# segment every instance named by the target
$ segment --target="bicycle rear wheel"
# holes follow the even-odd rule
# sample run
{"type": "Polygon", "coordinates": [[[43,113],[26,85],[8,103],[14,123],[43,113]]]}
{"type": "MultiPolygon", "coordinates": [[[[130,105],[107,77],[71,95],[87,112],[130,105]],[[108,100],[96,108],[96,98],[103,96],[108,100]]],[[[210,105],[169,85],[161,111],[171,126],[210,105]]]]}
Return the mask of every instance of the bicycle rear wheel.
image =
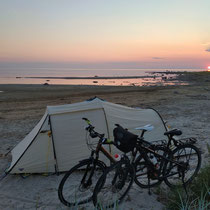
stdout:
{"type": "Polygon", "coordinates": [[[118,162],[107,168],[103,175],[102,175],[98,181],[94,190],[93,197],[93,202],[95,206],[100,207],[100,209],[104,209],[113,207],[121,202],[131,187],[134,179],[135,174],[135,170],[128,160],[122,160],[118,162]]]}
{"type": "Polygon", "coordinates": [[[185,144],[177,147],[173,152],[173,161],[176,161],[174,162],[168,162],[164,172],[164,174],[166,177],[164,181],[169,187],[173,187],[180,184],[182,185],[185,184],[185,185],[190,183],[197,174],[200,168],[201,164],[201,155],[199,149],[195,146],[191,144],[185,144]]]}
{"type": "Polygon", "coordinates": [[[169,153],[167,149],[161,146],[154,146],[156,147],[152,148],[153,151],[158,154],[158,155],[154,154],[154,153],[147,152],[147,156],[150,157],[152,154],[157,161],[156,166],[152,166],[143,159],[142,156],[139,156],[135,162],[135,172],[136,170],[135,178],[134,180],[137,185],[142,188],[146,188],[153,187],[158,185],[163,181],[159,179],[159,170],[161,170],[162,162],[163,161],[161,157],[159,155],[160,155],[168,156],[169,153]],[[149,179],[147,178],[150,178],[150,182],[149,184],[149,179]]]}
{"type": "Polygon", "coordinates": [[[95,162],[89,159],[83,161],[76,165],[65,174],[59,185],[58,192],[58,196],[60,200],[63,204],[67,206],[71,206],[80,205],[88,202],[91,201],[94,188],[96,183],[98,179],[103,173],[105,169],[104,165],[99,161],[95,162]]]}

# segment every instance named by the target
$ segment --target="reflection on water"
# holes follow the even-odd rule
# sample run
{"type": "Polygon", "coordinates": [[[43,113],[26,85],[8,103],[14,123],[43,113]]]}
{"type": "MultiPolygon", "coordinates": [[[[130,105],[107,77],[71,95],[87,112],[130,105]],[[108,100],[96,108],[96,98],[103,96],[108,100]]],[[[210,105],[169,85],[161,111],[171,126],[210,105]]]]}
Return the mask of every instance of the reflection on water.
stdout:
{"type": "Polygon", "coordinates": [[[12,68],[0,68],[0,84],[43,84],[47,83],[52,85],[98,85],[121,86],[152,86],[156,85],[160,86],[165,85],[174,85],[179,84],[184,85],[188,83],[179,82],[176,78],[177,75],[182,72],[196,72],[203,71],[203,69],[172,69],[168,70],[158,69],[80,69],[58,68],[35,68],[31,67],[19,68],[16,67],[12,68]],[[91,79],[85,79],[87,78],[79,79],[72,79],[72,77],[92,77],[91,79]],[[131,76],[135,76],[139,78],[127,78],[125,78],[131,76]],[[101,79],[98,77],[110,77],[101,79]],[[65,79],[65,77],[71,77],[70,79],[65,79]],[[39,78],[32,78],[33,77],[41,77],[39,78]],[[49,76],[53,77],[55,78],[49,78],[49,76]],[[122,77],[119,79],[115,77],[122,77]],[[30,76],[31,78],[25,78],[30,76]],[[40,78],[44,76],[46,78],[40,78]],[[145,77],[141,79],[140,77],[145,77]]]}
{"type": "Polygon", "coordinates": [[[127,78],[119,79],[96,79],[98,78],[92,79],[43,79],[37,78],[39,79],[31,78],[25,78],[21,77],[17,78],[8,77],[6,78],[0,78],[0,84],[42,84],[61,85],[87,85],[116,86],[151,86],[158,85],[156,86],[171,85],[177,85],[175,84],[184,85],[188,83],[183,83],[176,80],[172,80],[170,79],[168,80],[161,77],[143,78],[139,78],[131,79],[127,78]]]}

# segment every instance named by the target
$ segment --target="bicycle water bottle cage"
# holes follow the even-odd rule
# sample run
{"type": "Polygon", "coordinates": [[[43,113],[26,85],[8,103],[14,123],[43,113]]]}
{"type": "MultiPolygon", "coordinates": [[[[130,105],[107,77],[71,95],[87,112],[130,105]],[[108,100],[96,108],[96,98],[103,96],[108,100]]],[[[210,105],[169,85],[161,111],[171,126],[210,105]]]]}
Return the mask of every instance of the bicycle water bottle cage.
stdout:
{"type": "Polygon", "coordinates": [[[163,134],[165,135],[169,136],[168,135],[172,136],[176,135],[174,136],[178,136],[182,134],[182,131],[177,129],[173,129],[173,130],[168,131],[163,134]]]}

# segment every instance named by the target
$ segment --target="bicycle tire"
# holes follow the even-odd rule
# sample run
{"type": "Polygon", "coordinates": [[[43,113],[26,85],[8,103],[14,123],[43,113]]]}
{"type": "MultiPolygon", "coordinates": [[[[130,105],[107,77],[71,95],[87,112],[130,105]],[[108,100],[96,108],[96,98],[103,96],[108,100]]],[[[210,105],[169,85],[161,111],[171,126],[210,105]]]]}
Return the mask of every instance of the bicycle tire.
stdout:
{"type": "Polygon", "coordinates": [[[190,183],[194,178],[197,174],[200,168],[201,164],[201,154],[199,149],[195,146],[191,144],[182,144],[184,145],[180,145],[175,149],[172,152],[173,161],[176,161],[184,166],[182,168],[175,163],[168,161],[166,168],[165,166],[164,174],[166,177],[164,180],[166,184],[170,187],[174,187],[180,184],[182,185],[186,185],[190,183]],[[184,173],[184,178],[182,182],[182,176],[180,176],[180,173],[184,173]],[[170,174],[174,174],[172,173],[178,173],[173,176],[170,176],[170,174]]]}
{"type": "MultiPolygon", "coordinates": [[[[136,159],[135,164],[135,172],[136,170],[135,178],[134,180],[137,185],[142,188],[148,188],[156,186],[160,184],[163,180],[158,179],[158,175],[156,178],[154,174],[149,174],[149,167],[148,163],[144,160],[142,156],[141,155],[136,159]],[[148,176],[150,176],[150,184],[148,182],[148,176]],[[154,178],[151,179],[151,176],[152,177],[154,178]]],[[[168,149],[164,148],[166,147],[159,146],[155,146],[155,147],[151,149],[161,155],[166,154],[164,155],[168,154],[168,149]]],[[[162,158],[155,155],[153,156],[157,159],[157,163],[158,163],[160,167],[163,164],[160,162],[164,161],[162,158]]],[[[161,173],[157,171],[156,174],[161,173]]],[[[149,153],[148,151],[148,153],[147,156],[149,153]]]]}
{"type": "Polygon", "coordinates": [[[118,205],[123,199],[126,195],[130,189],[134,180],[135,172],[134,166],[130,164],[131,163],[127,160],[122,160],[115,163],[105,170],[104,174],[100,177],[95,187],[93,195],[93,204],[101,209],[104,209],[111,208],[118,205]]]}
{"type": "Polygon", "coordinates": [[[98,179],[103,173],[105,170],[104,163],[98,160],[95,163],[95,167],[94,173],[91,180],[88,185],[87,183],[83,184],[81,184],[82,179],[88,178],[87,179],[82,181],[86,181],[90,177],[87,175],[89,175],[93,166],[94,161],[90,159],[85,159],[78,164],[76,165],[67,172],[62,179],[59,185],[58,192],[58,196],[61,202],[65,205],[69,207],[71,206],[80,205],[91,201],[92,197],[92,194],[96,183],[98,179]]]}

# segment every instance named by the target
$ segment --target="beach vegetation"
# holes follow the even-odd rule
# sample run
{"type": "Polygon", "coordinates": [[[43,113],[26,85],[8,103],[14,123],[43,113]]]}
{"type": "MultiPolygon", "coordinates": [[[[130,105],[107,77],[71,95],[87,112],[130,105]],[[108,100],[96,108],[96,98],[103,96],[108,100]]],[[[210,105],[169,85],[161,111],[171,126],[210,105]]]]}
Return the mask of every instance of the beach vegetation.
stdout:
{"type": "MultiPolygon", "coordinates": [[[[107,206],[107,208],[103,207],[103,205],[99,203],[98,204],[97,206],[93,207],[93,210],[125,210],[123,201],[120,205],[116,202],[113,206],[113,207],[108,208],[107,206]]],[[[69,207],[70,210],[82,210],[91,209],[89,205],[88,207],[89,204],[87,204],[89,203],[85,204],[81,206],[82,205],[77,205],[77,204],[74,206],[69,207]]],[[[63,205],[59,205],[59,209],[62,210],[62,209],[66,209],[67,208],[63,205]]]]}
{"type": "Polygon", "coordinates": [[[166,209],[171,210],[206,210],[210,209],[210,175],[209,177],[210,171],[210,164],[208,164],[208,165],[201,169],[200,172],[195,179],[187,188],[187,194],[186,192],[182,186],[178,186],[175,188],[171,189],[168,191],[162,190],[160,186],[155,193],[158,194],[158,198],[160,202],[164,203],[166,207],[166,209]]]}

